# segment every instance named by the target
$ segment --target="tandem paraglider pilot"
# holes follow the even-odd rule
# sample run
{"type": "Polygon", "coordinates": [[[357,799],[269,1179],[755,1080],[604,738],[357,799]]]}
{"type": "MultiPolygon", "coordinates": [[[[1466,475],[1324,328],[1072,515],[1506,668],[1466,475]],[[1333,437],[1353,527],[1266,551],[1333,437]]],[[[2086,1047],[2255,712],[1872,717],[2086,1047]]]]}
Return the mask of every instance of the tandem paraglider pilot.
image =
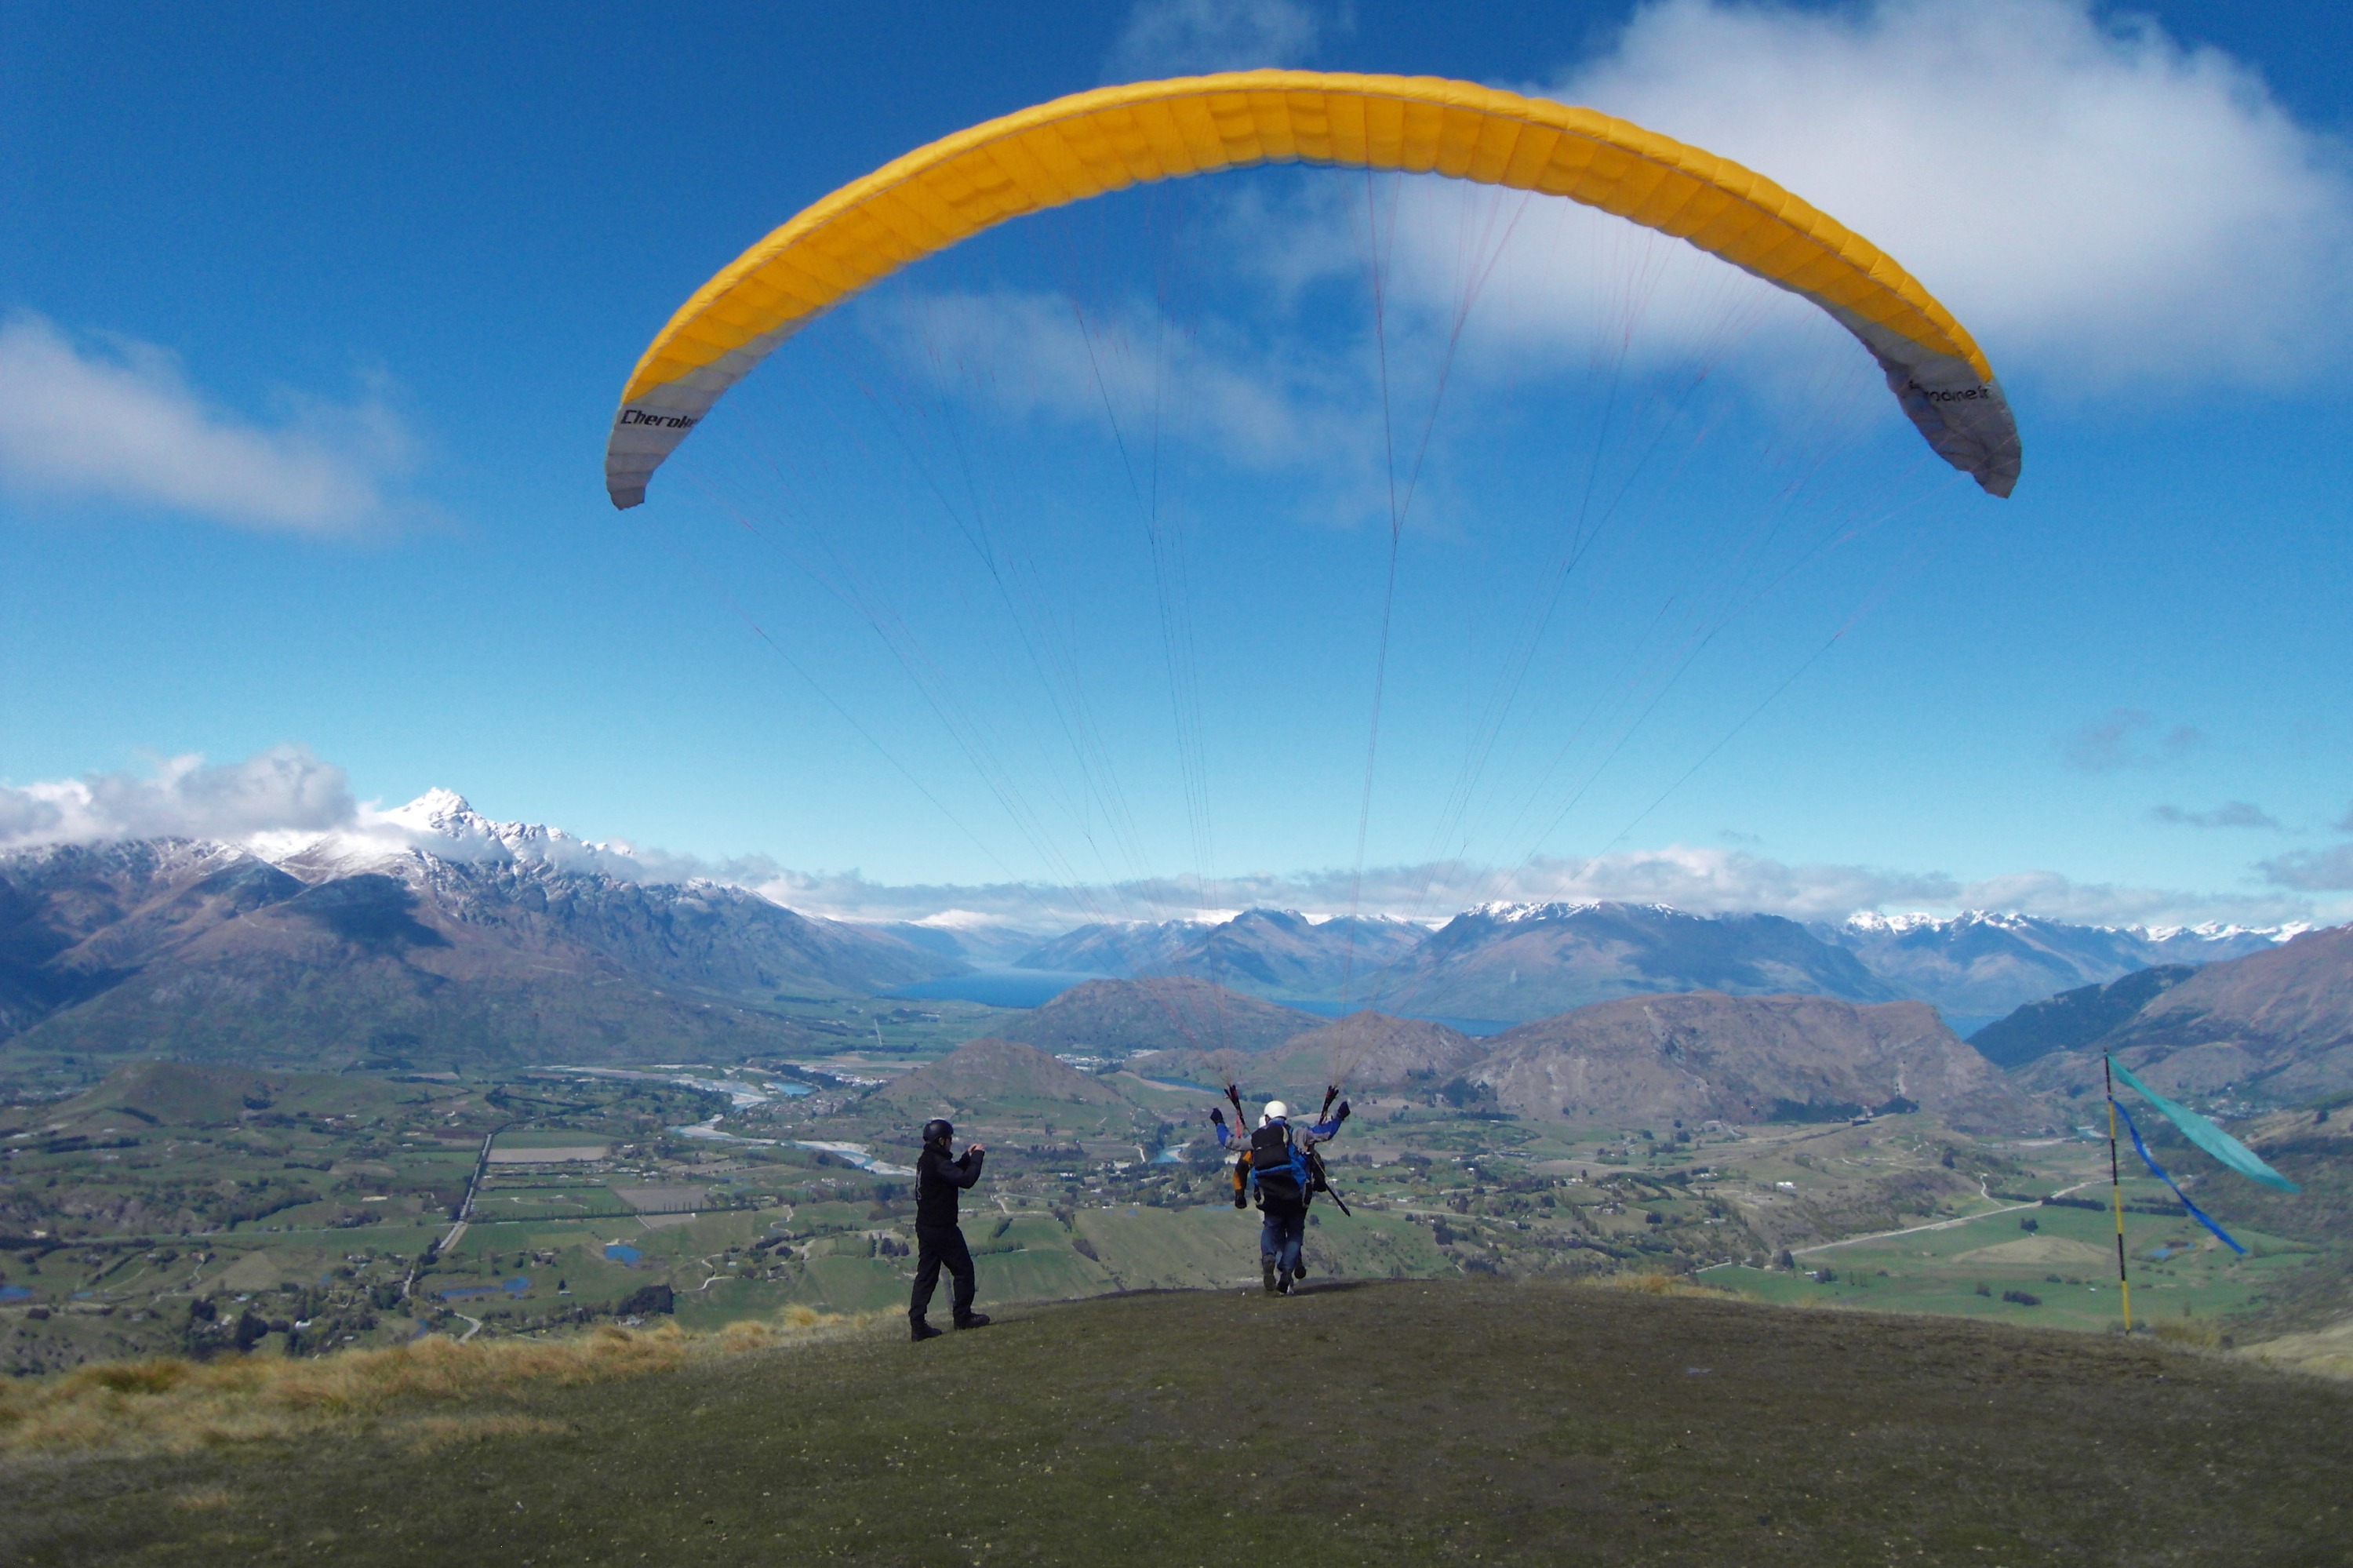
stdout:
{"type": "MultiPolygon", "coordinates": [[[[1262,1284],[1267,1293],[1289,1296],[1308,1272],[1302,1255],[1309,1206],[1315,1192],[1330,1192],[1314,1144],[1335,1135],[1350,1113],[1348,1104],[1341,1102],[1335,1115],[1294,1135],[1284,1102],[1270,1100],[1235,1164],[1235,1207],[1243,1208],[1245,1190],[1254,1194],[1262,1216],[1261,1245],[1262,1284]]],[[[1210,1113],[1221,1147],[1239,1142],[1240,1126],[1229,1135],[1221,1111],[1210,1113]]],[[[1327,1093],[1326,1110],[1337,1092],[1327,1093]]],[[[1230,1089],[1240,1118],[1239,1097],[1230,1089]]]]}
{"type": "Polygon", "coordinates": [[[918,1342],[944,1332],[927,1322],[926,1313],[943,1266],[950,1273],[953,1323],[959,1330],[985,1327],[991,1319],[972,1309],[976,1286],[974,1263],[958,1224],[958,1194],[980,1179],[986,1147],[975,1142],[959,1157],[950,1154],[955,1128],[945,1119],[934,1118],[923,1128],[923,1146],[917,1160],[917,1264],[909,1311],[913,1339],[918,1342]]]}

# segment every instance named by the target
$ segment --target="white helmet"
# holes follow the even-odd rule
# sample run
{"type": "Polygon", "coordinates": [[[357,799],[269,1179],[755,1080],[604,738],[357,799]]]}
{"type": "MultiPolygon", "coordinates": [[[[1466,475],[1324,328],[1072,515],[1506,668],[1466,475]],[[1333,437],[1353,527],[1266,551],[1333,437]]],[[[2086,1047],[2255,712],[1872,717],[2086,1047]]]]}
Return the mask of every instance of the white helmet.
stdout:
{"type": "Polygon", "coordinates": [[[1284,1102],[1278,1100],[1270,1100],[1265,1106],[1263,1112],[1263,1121],[1271,1121],[1287,1118],[1288,1108],[1284,1102]]]}

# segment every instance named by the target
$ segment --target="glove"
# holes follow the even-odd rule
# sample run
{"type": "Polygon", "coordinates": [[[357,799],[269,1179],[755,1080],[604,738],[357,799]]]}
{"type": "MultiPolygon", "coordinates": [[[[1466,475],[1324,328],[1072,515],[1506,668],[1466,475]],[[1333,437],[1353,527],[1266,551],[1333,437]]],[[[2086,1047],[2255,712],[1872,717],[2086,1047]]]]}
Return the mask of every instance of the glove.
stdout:
{"type": "Polygon", "coordinates": [[[1209,1114],[1210,1118],[1214,1124],[1222,1128],[1225,1125],[1225,1118],[1221,1108],[1213,1107],[1209,1114]]]}
{"type": "Polygon", "coordinates": [[[1345,1099],[1339,1103],[1334,1121],[1335,1130],[1340,1124],[1344,1123],[1351,1114],[1351,1106],[1345,1099]]]}

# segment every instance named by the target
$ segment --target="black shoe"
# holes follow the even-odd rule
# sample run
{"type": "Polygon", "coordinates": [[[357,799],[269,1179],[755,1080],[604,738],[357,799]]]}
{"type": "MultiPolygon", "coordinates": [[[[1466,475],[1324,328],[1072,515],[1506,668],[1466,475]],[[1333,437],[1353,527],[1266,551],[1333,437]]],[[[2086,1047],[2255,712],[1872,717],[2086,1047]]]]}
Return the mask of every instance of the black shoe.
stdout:
{"type": "Polygon", "coordinates": [[[1286,1297],[1294,1294],[1293,1277],[1288,1271],[1280,1275],[1276,1293],[1286,1297]]]}
{"type": "Polygon", "coordinates": [[[1303,1258],[1293,1270],[1294,1277],[1303,1279],[1308,1277],[1309,1271],[1303,1258]]]}
{"type": "Polygon", "coordinates": [[[991,1319],[986,1314],[976,1312],[954,1324],[958,1330],[984,1328],[990,1324],[991,1319]]]}
{"type": "Polygon", "coordinates": [[[912,1322],[912,1339],[913,1342],[921,1342],[931,1338],[941,1337],[944,1331],[921,1319],[916,1319],[912,1322]]]}
{"type": "Polygon", "coordinates": [[[1261,1272],[1262,1285],[1265,1291],[1271,1294],[1275,1293],[1277,1289],[1275,1263],[1272,1259],[1261,1257],[1261,1272]]]}

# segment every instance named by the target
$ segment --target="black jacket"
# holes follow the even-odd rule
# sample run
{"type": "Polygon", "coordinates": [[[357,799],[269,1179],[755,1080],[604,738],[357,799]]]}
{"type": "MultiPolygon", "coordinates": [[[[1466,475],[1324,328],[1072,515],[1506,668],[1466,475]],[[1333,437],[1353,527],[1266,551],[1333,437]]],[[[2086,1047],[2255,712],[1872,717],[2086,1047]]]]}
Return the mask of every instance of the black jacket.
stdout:
{"type": "Polygon", "coordinates": [[[946,1228],[957,1225],[958,1191],[973,1186],[980,1177],[984,1156],[981,1151],[969,1150],[960,1158],[951,1159],[935,1145],[926,1144],[918,1156],[917,1170],[916,1224],[921,1228],[946,1228]]]}

